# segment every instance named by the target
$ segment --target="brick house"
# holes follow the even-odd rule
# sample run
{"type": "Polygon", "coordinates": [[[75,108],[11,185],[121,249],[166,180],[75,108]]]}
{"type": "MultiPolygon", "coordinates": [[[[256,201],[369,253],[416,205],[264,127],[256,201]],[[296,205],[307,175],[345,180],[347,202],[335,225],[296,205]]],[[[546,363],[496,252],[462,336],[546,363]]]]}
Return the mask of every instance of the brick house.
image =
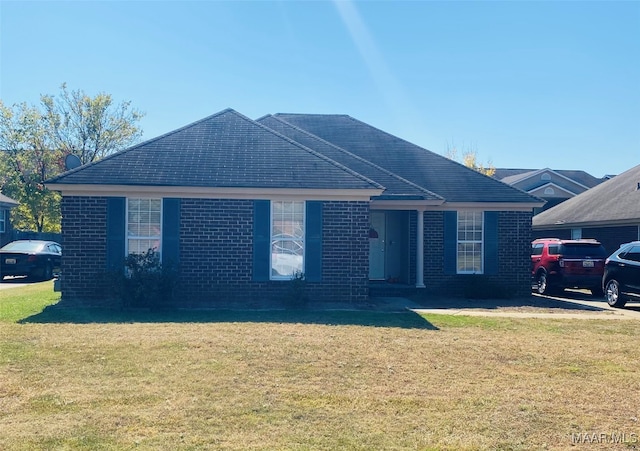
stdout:
{"type": "Polygon", "coordinates": [[[0,247],[8,243],[11,239],[11,231],[10,210],[18,205],[18,202],[0,193],[0,247]]]}
{"type": "Polygon", "coordinates": [[[62,300],[87,304],[101,303],[106,289],[100,285],[100,274],[121,263],[126,254],[156,247],[164,262],[175,262],[179,266],[180,306],[215,306],[230,302],[259,304],[283,297],[293,273],[303,272],[311,301],[367,302],[370,292],[413,290],[459,294],[463,283],[474,274],[501,286],[514,296],[530,292],[529,258],[532,210],[542,204],[542,200],[345,115],[267,115],[255,121],[229,109],[49,180],[47,186],[62,193],[63,267],[62,300]]]}
{"type": "Polygon", "coordinates": [[[640,164],[580,194],[573,198],[533,217],[533,231],[534,237],[556,237],[565,239],[594,238],[599,240],[609,253],[613,253],[621,244],[640,239],[640,164]]]}

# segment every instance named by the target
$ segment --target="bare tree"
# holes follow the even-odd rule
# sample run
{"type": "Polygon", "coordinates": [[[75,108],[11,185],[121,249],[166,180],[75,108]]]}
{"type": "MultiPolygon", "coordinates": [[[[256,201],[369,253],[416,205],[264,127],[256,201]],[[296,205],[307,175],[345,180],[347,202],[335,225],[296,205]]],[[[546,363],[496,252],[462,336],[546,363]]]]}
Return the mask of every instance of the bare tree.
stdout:
{"type": "Polygon", "coordinates": [[[467,147],[461,151],[461,156],[458,155],[458,148],[453,144],[447,143],[447,147],[445,155],[449,159],[460,162],[465,166],[491,177],[495,174],[496,169],[492,164],[491,160],[488,161],[486,165],[478,161],[478,156],[477,149],[467,147]]]}

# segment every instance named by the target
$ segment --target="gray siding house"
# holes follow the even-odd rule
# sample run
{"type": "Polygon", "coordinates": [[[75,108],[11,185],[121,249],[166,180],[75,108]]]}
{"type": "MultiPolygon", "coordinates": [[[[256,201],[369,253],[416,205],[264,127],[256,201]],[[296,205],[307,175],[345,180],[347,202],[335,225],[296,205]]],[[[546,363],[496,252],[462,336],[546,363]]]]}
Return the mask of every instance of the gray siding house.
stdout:
{"type": "Polygon", "coordinates": [[[534,209],[534,215],[551,208],[590,189],[608,179],[610,177],[597,178],[583,171],[577,170],[554,170],[549,168],[537,169],[513,169],[497,168],[493,177],[546,201],[543,207],[534,209]]]}
{"type": "Polygon", "coordinates": [[[66,173],[48,182],[47,186],[62,193],[63,300],[92,306],[104,302],[106,287],[101,285],[100,274],[121,264],[126,255],[156,248],[164,262],[177,263],[181,296],[175,302],[182,307],[214,307],[230,302],[257,305],[283,297],[294,274],[303,272],[311,301],[368,302],[375,294],[414,292],[459,294],[473,276],[517,296],[530,292],[529,259],[532,211],[544,201],[346,115],[276,114],[253,120],[229,109],[66,173]]]}
{"type": "Polygon", "coordinates": [[[0,193],[0,247],[8,243],[11,239],[11,233],[10,210],[18,205],[18,202],[0,193]]]}
{"type": "Polygon", "coordinates": [[[623,243],[640,239],[640,165],[638,165],[552,208],[533,217],[533,232],[535,237],[582,238],[594,238],[602,242],[608,252],[612,253],[623,243]]]}

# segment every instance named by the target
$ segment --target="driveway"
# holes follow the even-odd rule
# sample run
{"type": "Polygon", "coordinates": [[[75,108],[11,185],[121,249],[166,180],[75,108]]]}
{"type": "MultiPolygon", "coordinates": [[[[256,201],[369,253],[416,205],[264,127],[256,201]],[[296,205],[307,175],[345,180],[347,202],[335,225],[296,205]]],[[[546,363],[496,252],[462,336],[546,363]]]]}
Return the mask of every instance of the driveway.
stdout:
{"type": "Polygon", "coordinates": [[[0,290],[15,288],[28,285],[32,283],[23,277],[8,277],[0,281],[0,290]]]}

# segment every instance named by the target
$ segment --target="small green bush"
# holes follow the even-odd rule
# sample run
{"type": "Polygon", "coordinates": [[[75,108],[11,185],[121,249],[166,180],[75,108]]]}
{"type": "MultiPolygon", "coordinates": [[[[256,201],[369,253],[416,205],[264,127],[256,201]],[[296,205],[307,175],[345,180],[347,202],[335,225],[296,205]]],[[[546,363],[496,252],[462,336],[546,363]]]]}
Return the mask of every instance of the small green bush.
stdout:
{"type": "Polygon", "coordinates": [[[303,272],[296,272],[288,283],[287,291],[285,297],[285,303],[287,308],[303,308],[307,306],[309,300],[307,292],[307,283],[303,272]]]}
{"type": "Polygon", "coordinates": [[[154,309],[167,307],[172,304],[177,284],[177,272],[173,265],[163,265],[157,252],[150,248],[148,251],[142,254],[131,254],[125,259],[121,268],[110,273],[107,278],[111,282],[116,296],[123,308],[150,308],[154,309]]]}

